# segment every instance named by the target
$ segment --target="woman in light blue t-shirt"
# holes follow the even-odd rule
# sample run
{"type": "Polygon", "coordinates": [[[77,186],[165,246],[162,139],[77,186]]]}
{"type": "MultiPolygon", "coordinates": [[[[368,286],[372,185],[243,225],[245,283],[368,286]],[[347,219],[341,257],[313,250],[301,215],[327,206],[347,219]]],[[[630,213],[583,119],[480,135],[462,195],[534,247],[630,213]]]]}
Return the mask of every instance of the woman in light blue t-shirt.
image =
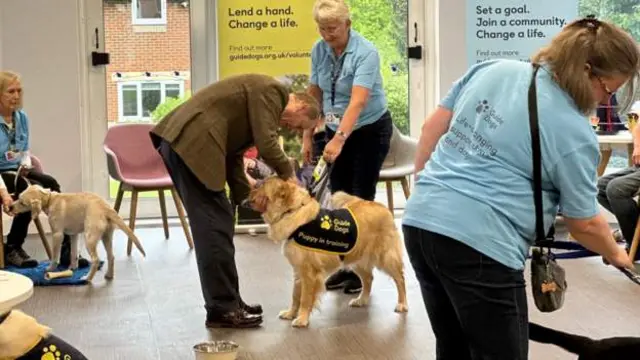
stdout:
{"type": "MultiPolygon", "coordinates": [[[[415,188],[407,204],[403,221],[406,248],[421,288],[424,301],[437,342],[437,359],[498,359],[525,360],[528,354],[528,313],[523,269],[530,245],[535,237],[535,214],[532,185],[533,171],[528,106],[528,91],[534,75],[534,67],[525,61],[493,60],[475,65],[455,84],[436,110],[424,122],[416,160],[417,175],[415,188]]],[[[582,245],[602,255],[616,266],[633,267],[626,252],[615,244],[606,220],[600,213],[596,199],[596,171],[599,154],[597,138],[588,119],[598,104],[604,102],[625,83],[637,76],[640,69],[640,56],[636,42],[629,35],[613,25],[589,17],[569,24],[544,48],[532,57],[532,61],[540,66],[535,74],[541,148],[544,227],[547,232],[559,209],[563,212],[569,231],[582,245]]],[[[627,89],[633,91],[633,81],[627,89]]]]}

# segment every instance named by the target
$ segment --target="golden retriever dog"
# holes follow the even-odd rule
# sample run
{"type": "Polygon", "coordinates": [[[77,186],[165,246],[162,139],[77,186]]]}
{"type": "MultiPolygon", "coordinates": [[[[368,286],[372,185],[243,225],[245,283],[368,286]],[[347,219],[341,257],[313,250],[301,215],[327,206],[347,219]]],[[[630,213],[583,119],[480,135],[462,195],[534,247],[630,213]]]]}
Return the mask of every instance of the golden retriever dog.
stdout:
{"type": "Polygon", "coordinates": [[[105,279],[109,280],[113,278],[114,272],[114,257],[112,247],[112,241],[113,233],[116,227],[124,231],[142,254],[146,255],[144,249],[136,236],[117,213],[106,201],[96,194],[87,192],[71,193],[58,193],[45,189],[38,185],[30,185],[9,208],[12,213],[31,212],[33,219],[37,217],[41,211],[48,215],[48,219],[51,229],[53,241],[53,257],[48,270],[53,272],[58,266],[62,242],[65,234],[70,235],[71,247],[71,259],[70,268],[74,270],[77,268],[77,236],[84,231],[86,247],[92,261],[90,271],[86,279],[91,282],[99,266],[99,259],[97,251],[98,242],[102,240],[107,256],[107,270],[105,274],[105,279]]]}
{"type": "Polygon", "coordinates": [[[292,327],[308,327],[310,314],[324,289],[324,283],[326,276],[343,266],[351,266],[361,279],[363,286],[360,295],[348,304],[353,307],[363,307],[369,303],[374,267],[390,275],[396,284],[398,296],[395,312],[408,312],[404,274],[403,249],[399,233],[395,225],[393,216],[387,208],[377,203],[360,199],[342,192],[332,195],[332,208],[337,209],[348,209],[357,224],[357,241],[351,250],[341,258],[337,253],[322,253],[299,245],[290,238],[298,229],[316,219],[321,210],[318,202],[304,189],[294,182],[272,177],[266,180],[252,191],[248,200],[250,205],[262,213],[262,217],[269,227],[268,234],[269,238],[276,242],[283,242],[283,252],[294,271],[293,294],[290,308],[281,311],[279,315],[280,319],[293,320],[292,327]]]}

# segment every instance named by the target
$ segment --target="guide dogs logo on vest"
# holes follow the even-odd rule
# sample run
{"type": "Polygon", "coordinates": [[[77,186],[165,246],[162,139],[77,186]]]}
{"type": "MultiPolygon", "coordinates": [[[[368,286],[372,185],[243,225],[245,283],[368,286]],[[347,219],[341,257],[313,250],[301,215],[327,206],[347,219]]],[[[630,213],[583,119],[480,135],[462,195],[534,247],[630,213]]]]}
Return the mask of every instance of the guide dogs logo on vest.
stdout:
{"type": "Polygon", "coordinates": [[[358,234],[358,228],[357,223],[350,210],[346,209],[329,210],[321,209],[316,217],[308,223],[300,227],[292,234],[291,239],[298,245],[309,249],[315,251],[338,255],[345,255],[352,251],[357,242],[358,234]]]}

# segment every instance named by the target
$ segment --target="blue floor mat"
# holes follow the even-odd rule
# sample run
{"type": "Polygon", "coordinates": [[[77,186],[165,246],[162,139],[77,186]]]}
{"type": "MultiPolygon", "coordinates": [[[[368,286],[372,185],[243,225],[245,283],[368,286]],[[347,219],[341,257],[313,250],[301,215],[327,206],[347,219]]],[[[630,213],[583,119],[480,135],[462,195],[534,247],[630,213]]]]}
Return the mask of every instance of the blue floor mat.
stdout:
{"type": "MultiPolygon", "coordinates": [[[[33,268],[20,268],[13,266],[7,266],[4,270],[24,275],[32,280],[35,286],[69,285],[83,285],[88,282],[82,278],[89,274],[90,266],[76,269],[71,277],[60,278],[49,280],[45,280],[45,274],[49,265],[50,261],[44,261],[39,263],[37,267],[33,268]]],[[[101,261],[99,267],[101,269],[105,261],[101,261]]],[[[57,271],[63,271],[67,269],[59,267],[57,271]]]]}

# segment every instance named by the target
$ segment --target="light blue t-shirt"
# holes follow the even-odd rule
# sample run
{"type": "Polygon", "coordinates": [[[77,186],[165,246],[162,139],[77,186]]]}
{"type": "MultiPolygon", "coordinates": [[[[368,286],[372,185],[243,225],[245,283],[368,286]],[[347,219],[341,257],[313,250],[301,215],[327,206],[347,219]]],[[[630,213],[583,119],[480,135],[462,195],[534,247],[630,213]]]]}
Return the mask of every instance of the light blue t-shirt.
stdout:
{"type": "MultiPolygon", "coordinates": [[[[375,46],[355,31],[350,29],[350,35],[347,46],[343,54],[338,59],[328,44],[322,38],[314,44],[311,54],[312,69],[311,70],[310,83],[321,88],[323,95],[323,110],[325,114],[333,113],[341,118],[351,99],[352,86],[361,86],[370,90],[369,98],[356,123],[354,130],[377,121],[387,110],[387,101],[384,93],[379,54],[375,46]],[[335,100],[332,107],[332,76],[335,66],[336,74],[342,65],[335,87],[335,100]]],[[[337,125],[326,123],[331,130],[337,130],[337,125]]]]}
{"type": "MultiPolygon", "coordinates": [[[[423,229],[456,239],[489,257],[513,269],[523,269],[531,242],[535,239],[535,209],[533,195],[532,151],[528,112],[528,91],[533,69],[531,64],[512,60],[492,60],[475,65],[457,82],[439,105],[453,111],[453,116],[449,129],[440,139],[424,170],[419,173],[417,182],[405,209],[403,224],[423,229]]],[[[553,81],[548,69],[542,67],[537,73],[537,96],[541,144],[543,203],[545,232],[552,225],[559,206],[565,216],[573,218],[589,218],[595,216],[599,210],[596,199],[596,170],[600,155],[597,138],[586,117],[577,109],[573,100],[553,81]]]]}
{"type": "Polygon", "coordinates": [[[19,153],[29,150],[29,121],[25,112],[21,110],[13,112],[13,121],[14,127],[10,128],[5,121],[5,120],[0,114],[0,171],[7,170],[14,170],[18,168],[22,159],[20,155],[11,160],[8,160],[6,154],[10,150],[19,153]]]}

